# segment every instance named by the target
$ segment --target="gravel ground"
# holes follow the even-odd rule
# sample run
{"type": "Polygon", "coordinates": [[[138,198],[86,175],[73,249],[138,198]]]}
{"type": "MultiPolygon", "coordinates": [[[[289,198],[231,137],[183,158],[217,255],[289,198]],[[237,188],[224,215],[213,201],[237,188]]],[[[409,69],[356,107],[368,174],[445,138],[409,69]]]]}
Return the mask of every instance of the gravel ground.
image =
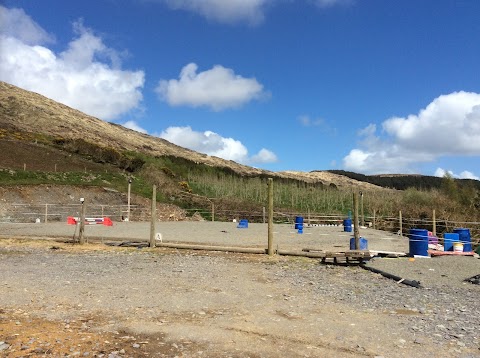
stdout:
{"type": "MultiPolygon", "coordinates": [[[[45,240],[14,240],[7,237],[28,235],[29,230],[43,230],[61,238],[61,225],[21,225],[1,226],[3,238],[0,243],[0,355],[16,357],[39,354],[54,356],[103,356],[107,357],[146,356],[171,357],[352,357],[480,357],[480,286],[462,282],[466,278],[480,273],[479,259],[470,257],[441,257],[411,261],[405,258],[371,260],[369,265],[408,279],[419,280],[423,287],[419,289],[407,286],[354,266],[323,265],[313,259],[181,250],[121,248],[95,244],[80,246],[45,240]],[[55,337],[47,338],[51,322],[60,324],[55,337]],[[87,333],[92,343],[88,346],[85,340],[87,333]]],[[[187,237],[186,242],[205,242],[210,244],[241,243],[246,246],[261,246],[263,226],[237,230],[231,223],[159,223],[163,236],[174,241],[187,237]]],[[[279,245],[292,249],[307,247],[343,249],[349,237],[336,227],[311,228],[310,235],[299,235],[286,226],[275,226],[279,245]]],[[[405,239],[368,229],[369,244],[396,251],[405,246],[405,239]]],[[[132,239],[135,228],[149,231],[145,226],[122,223],[123,239],[132,239]]],[[[87,226],[87,234],[110,228],[87,226]]]]}

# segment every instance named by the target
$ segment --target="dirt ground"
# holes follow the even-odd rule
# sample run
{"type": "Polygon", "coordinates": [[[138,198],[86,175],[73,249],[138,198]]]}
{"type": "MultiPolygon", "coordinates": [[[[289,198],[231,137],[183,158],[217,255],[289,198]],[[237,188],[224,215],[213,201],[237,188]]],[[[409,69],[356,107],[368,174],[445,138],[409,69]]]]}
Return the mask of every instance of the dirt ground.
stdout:
{"type": "MultiPolygon", "coordinates": [[[[63,242],[59,239],[8,239],[3,229],[0,243],[0,356],[11,357],[45,356],[146,357],[430,357],[479,357],[479,348],[450,339],[440,344],[428,333],[411,332],[411,325],[420,326],[423,318],[417,309],[405,308],[406,297],[423,294],[416,289],[400,287],[394,282],[357,268],[319,265],[318,260],[302,258],[164,249],[123,248],[91,243],[83,246],[63,242]],[[398,290],[398,304],[390,309],[372,308],[367,305],[377,296],[393,290],[398,290]],[[353,294],[363,294],[361,306],[353,294]]],[[[480,292],[472,284],[466,292],[475,296],[480,292]]]]}

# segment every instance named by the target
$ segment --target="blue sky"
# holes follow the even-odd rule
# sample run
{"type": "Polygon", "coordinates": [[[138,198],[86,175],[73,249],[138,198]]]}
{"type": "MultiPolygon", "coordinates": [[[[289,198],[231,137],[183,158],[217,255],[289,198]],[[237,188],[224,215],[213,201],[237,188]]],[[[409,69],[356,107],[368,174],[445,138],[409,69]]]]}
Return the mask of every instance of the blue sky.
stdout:
{"type": "Polygon", "coordinates": [[[4,0],[0,10],[0,80],[34,91],[104,120],[164,138],[179,145],[249,165],[273,171],[293,170],[300,171],[343,169],[367,174],[384,173],[417,173],[442,176],[447,170],[457,177],[479,179],[480,171],[480,1],[470,0],[102,0],[67,1],[60,0],[4,0]]]}

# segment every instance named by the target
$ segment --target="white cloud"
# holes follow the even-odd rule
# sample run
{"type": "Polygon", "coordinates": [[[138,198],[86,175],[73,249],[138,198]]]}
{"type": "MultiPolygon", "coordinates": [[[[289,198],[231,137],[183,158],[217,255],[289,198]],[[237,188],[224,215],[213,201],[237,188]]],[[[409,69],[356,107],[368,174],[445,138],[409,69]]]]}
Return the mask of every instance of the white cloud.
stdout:
{"type": "Polygon", "coordinates": [[[121,124],[126,128],[131,129],[141,133],[147,133],[147,131],[138,125],[135,121],[131,120],[121,124]]]}
{"type": "Polygon", "coordinates": [[[303,127],[315,127],[318,131],[323,133],[326,134],[334,136],[338,133],[336,128],[331,126],[327,121],[322,118],[318,117],[317,118],[313,118],[308,115],[300,115],[297,119],[303,127]]]}
{"type": "Polygon", "coordinates": [[[455,174],[453,171],[449,170],[448,171],[442,168],[437,168],[434,174],[434,176],[440,177],[444,177],[447,172],[451,177],[455,178],[464,179],[469,179],[480,180],[480,177],[477,176],[473,173],[469,171],[463,171],[459,174],[455,174]]]}
{"type": "Polygon", "coordinates": [[[480,180],[480,177],[477,176],[473,173],[469,171],[463,171],[459,174],[459,178],[464,179],[469,179],[480,180]]]}
{"type": "Polygon", "coordinates": [[[177,106],[186,105],[194,107],[205,106],[209,107],[215,111],[220,111],[229,108],[237,108],[250,101],[268,96],[263,90],[263,86],[254,78],[245,78],[235,74],[233,70],[217,65],[211,69],[203,72],[197,73],[198,66],[194,63],[190,63],[182,68],[179,79],[164,80],[160,80],[156,90],[161,99],[173,106],[177,106]]]}
{"type": "Polygon", "coordinates": [[[442,168],[437,168],[434,174],[434,176],[439,177],[444,177],[447,173],[453,177],[453,172],[451,171],[447,171],[442,168]]]}
{"type": "Polygon", "coordinates": [[[480,94],[464,92],[455,92],[437,98],[416,115],[390,118],[382,123],[383,132],[378,135],[376,126],[371,124],[358,133],[362,138],[359,148],[353,149],[343,160],[345,169],[367,173],[377,173],[410,172],[413,164],[433,161],[443,156],[471,156],[480,155],[480,94]]]}
{"type": "MultiPolygon", "coordinates": [[[[235,24],[245,22],[251,25],[257,25],[263,22],[265,18],[265,11],[268,6],[282,3],[278,0],[158,0],[165,2],[171,9],[178,10],[184,10],[199,14],[209,20],[229,24],[235,24]]],[[[333,7],[339,5],[348,5],[353,4],[356,0],[306,0],[311,3],[322,9],[333,7]]]]}
{"type": "Polygon", "coordinates": [[[263,163],[268,163],[277,161],[276,155],[272,152],[263,148],[256,154],[251,157],[249,157],[247,148],[239,141],[232,138],[225,138],[214,132],[210,131],[200,132],[192,130],[189,126],[186,127],[169,127],[158,136],[180,146],[194,150],[199,152],[244,164],[263,163]]]}
{"type": "Polygon", "coordinates": [[[54,36],[48,33],[43,29],[25,13],[23,9],[14,8],[8,9],[0,5],[0,34],[4,34],[6,36],[16,38],[26,44],[32,45],[50,43],[54,42],[54,36]]]}
{"type": "Polygon", "coordinates": [[[340,5],[349,5],[353,3],[355,1],[353,0],[313,0],[313,1],[318,7],[322,8],[326,8],[335,6],[340,5]]]}
{"type": "Polygon", "coordinates": [[[180,9],[198,13],[206,18],[210,20],[231,24],[245,21],[253,25],[261,23],[264,18],[264,8],[272,0],[198,0],[164,0],[172,9],[180,9]]]}
{"type": "Polygon", "coordinates": [[[14,25],[10,25],[8,30],[1,29],[0,40],[2,46],[0,54],[0,80],[13,84],[22,88],[40,93],[50,98],[87,113],[106,120],[116,118],[122,114],[138,107],[142,99],[141,89],[144,82],[144,71],[129,71],[120,69],[120,57],[116,51],[106,46],[101,39],[79,21],[74,24],[74,30],[77,37],[71,41],[65,51],[57,54],[40,44],[47,42],[50,38],[23,10],[2,8],[2,20],[9,24],[14,21],[25,26],[25,31],[16,30],[14,25]],[[36,37],[31,33],[36,31],[41,35],[36,37]]]}
{"type": "Polygon", "coordinates": [[[258,153],[253,156],[252,157],[250,161],[254,163],[271,163],[279,161],[275,153],[271,151],[264,148],[262,148],[258,153]]]}
{"type": "Polygon", "coordinates": [[[298,121],[303,125],[301,126],[309,127],[316,126],[320,126],[324,124],[326,122],[321,118],[312,119],[310,116],[306,115],[302,115],[298,117],[298,121]]]}

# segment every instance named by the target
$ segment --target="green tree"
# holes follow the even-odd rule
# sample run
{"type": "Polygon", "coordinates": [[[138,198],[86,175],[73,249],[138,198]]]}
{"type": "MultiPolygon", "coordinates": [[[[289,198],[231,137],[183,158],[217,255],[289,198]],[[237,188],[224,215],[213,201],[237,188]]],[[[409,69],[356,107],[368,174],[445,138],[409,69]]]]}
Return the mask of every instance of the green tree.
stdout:
{"type": "Polygon", "coordinates": [[[441,189],[443,193],[447,196],[452,199],[457,200],[459,199],[459,191],[457,183],[451,174],[447,172],[448,173],[445,173],[442,180],[441,189]]]}

